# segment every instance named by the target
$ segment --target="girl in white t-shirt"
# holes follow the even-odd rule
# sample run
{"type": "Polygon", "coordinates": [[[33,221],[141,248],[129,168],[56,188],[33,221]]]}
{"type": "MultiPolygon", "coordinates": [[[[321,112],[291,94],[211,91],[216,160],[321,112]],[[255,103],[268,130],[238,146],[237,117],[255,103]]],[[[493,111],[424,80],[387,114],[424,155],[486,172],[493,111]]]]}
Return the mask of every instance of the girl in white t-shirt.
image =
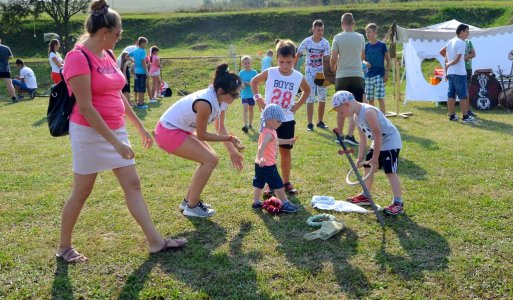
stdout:
{"type": "Polygon", "coordinates": [[[60,48],[60,44],[58,40],[56,39],[52,39],[49,44],[49,51],[48,49],[49,60],[51,68],[51,76],[52,80],[56,85],[60,80],[61,82],[60,70],[63,66],[64,61],[63,60],[58,52],[60,48]]]}
{"type": "Polygon", "coordinates": [[[194,173],[186,195],[179,207],[187,217],[210,217],[216,212],[211,206],[201,201],[200,196],[218,162],[219,157],[206,141],[222,142],[230,154],[230,158],[234,167],[240,171],[243,167],[243,158],[239,151],[244,148],[237,137],[227,134],[227,130],[224,125],[224,110],[239,97],[242,82],[238,75],[228,71],[228,64],[224,63],[217,67],[213,83],[207,89],[201,90],[186,96],[174,103],[161,117],[154,131],[154,138],[159,147],[168,153],[199,163],[198,167],[194,173]],[[215,122],[217,133],[207,133],[207,124],[215,122]]]}
{"type": "MultiPolygon", "coordinates": [[[[278,67],[272,67],[255,76],[251,81],[251,88],[257,105],[263,110],[266,105],[273,103],[279,105],[283,110],[285,114],[285,120],[276,132],[279,139],[289,139],[294,138],[295,121],[294,114],[305,102],[310,95],[311,89],[304,76],[299,72],[294,70],[296,50],[295,44],[289,40],[276,40],[276,50],[278,67]],[[259,93],[259,85],[265,81],[265,101],[259,93]],[[298,102],[295,102],[295,97],[300,87],[303,92],[298,102]]],[[[291,150],[294,145],[280,145],[279,149],[281,160],[280,165],[283,178],[284,186],[286,192],[293,195],[297,194],[297,191],[290,182],[290,173],[292,161],[291,156],[291,150]]]]}

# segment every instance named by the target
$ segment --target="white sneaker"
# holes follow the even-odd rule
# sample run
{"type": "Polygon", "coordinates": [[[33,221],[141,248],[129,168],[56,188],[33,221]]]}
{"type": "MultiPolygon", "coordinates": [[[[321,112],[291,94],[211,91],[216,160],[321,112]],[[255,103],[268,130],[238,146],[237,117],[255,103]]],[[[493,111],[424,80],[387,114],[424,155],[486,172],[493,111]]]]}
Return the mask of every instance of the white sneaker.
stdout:
{"type": "MultiPolygon", "coordinates": [[[[186,206],[187,208],[188,201],[187,201],[184,199],[183,199],[179,206],[179,208],[181,211],[185,210],[186,206]]],[[[201,200],[200,199],[200,203],[207,208],[212,208],[212,205],[205,203],[201,200]]]]}
{"type": "Polygon", "coordinates": [[[199,203],[196,207],[192,208],[191,208],[187,205],[183,212],[184,216],[195,217],[206,218],[211,216],[215,214],[216,211],[214,209],[208,208],[201,202],[199,202],[199,203]]]}
{"type": "Polygon", "coordinates": [[[156,103],[159,101],[155,99],[151,99],[150,98],[149,103],[156,103]]]}
{"type": "Polygon", "coordinates": [[[462,119],[462,122],[470,123],[471,122],[477,122],[477,118],[476,120],[475,118],[471,116],[467,116],[467,117],[462,119]]]}

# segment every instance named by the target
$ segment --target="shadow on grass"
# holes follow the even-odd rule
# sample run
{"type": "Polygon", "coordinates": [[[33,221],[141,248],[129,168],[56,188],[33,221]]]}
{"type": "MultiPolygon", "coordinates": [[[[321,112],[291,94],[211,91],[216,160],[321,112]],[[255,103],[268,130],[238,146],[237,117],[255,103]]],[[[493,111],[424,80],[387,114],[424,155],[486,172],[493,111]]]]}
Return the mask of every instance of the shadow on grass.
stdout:
{"type": "Polygon", "coordinates": [[[140,120],[145,120],[146,117],[148,113],[148,109],[143,109],[133,108],[133,110],[137,116],[140,120]]]}
{"type": "Polygon", "coordinates": [[[68,273],[68,263],[56,257],[56,269],[54,275],[54,280],[52,286],[52,299],[73,299],[73,291],[70,279],[68,273]]]}
{"type": "MultiPolygon", "coordinates": [[[[474,111],[478,116],[478,121],[474,123],[463,123],[459,121],[462,125],[471,126],[474,128],[477,128],[494,132],[499,132],[510,135],[513,135],[513,125],[501,122],[490,120],[482,117],[492,117],[495,115],[506,115],[509,113],[504,110],[498,109],[492,110],[484,110],[474,111]]],[[[441,114],[447,116],[447,108],[443,106],[439,106],[437,107],[418,107],[419,110],[427,111],[432,113],[441,114]]],[[[446,116],[441,122],[449,122],[446,116]]],[[[456,109],[457,113],[460,112],[456,109]]]]}
{"type": "MultiPolygon", "coordinates": [[[[311,216],[309,212],[303,209],[300,213],[292,215],[283,213],[277,216],[269,214],[263,211],[258,213],[262,219],[268,230],[278,242],[278,251],[284,254],[289,262],[294,265],[295,268],[311,274],[312,279],[326,271],[326,263],[330,262],[341,290],[347,294],[347,298],[352,299],[357,299],[366,297],[370,292],[371,285],[361,269],[352,265],[349,261],[350,257],[357,253],[358,237],[354,231],[346,227],[338,234],[326,241],[317,239],[312,241],[308,241],[302,237],[307,232],[316,230],[307,226],[304,220],[311,216]]],[[[296,291],[288,291],[288,293],[295,294],[299,294],[305,291],[300,290],[296,291]]],[[[316,290],[311,290],[310,294],[316,294],[316,290]]]]}
{"type": "Polygon", "coordinates": [[[428,228],[419,225],[413,221],[405,214],[393,219],[389,217],[387,221],[388,233],[391,229],[398,237],[402,248],[406,251],[406,255],[402,256],[394,254],[387,253],[384,236],[381,251],[377,256],[377,260],[380,264],[383,272],[387,267],[391,268],[392,272],[399,275],[406,280],[414,280],[421,279],[426,271],[439,271],[448,269],[448,258],[451,252],[450,246],[445,238],[437,232],[428,228]]]}
{"type": "Polygon", "coordinates": [[[425,180],[428,178],[426,177],[427,173],[426,170],[420,167],[420,166],[409,160],[400,158],[399,169],[399,174],[401,177],[404,176],[414,180],[425,180]]]}
{"type": "Polygon", "coordinates": [[[413,142],[426,149],[427,150],[439,150],[440,148],[436,142],[430,139],[418,136],[416,136],[408,134],[398,126],[396,126],[398,129],[401,135],[402,140],[404,141],[413,142]]]}
{"type": "MultiPolygon", "coordinates": [[[[243,299],[254,298],[269,299],[269,295],[263,295],[256,285],[257,274],[251,264],[261,259],[261,252],[253,252],[245,253],[242,249],[243,239],[252,230],[252,224],[248,222],[241,223],[239,231],[229,243],[230,253],[216,252],[217,248],[226,242],[226,231],[217,224],[207,219],[189,218],[190,222],[196,227],[196,231],[186,237],[189,241],[183,250],[173,251],[152,255],[129,276],[120,294],[119,299],[137,299],[152,271],[157,266],[174,280],[182,282],[187,286],[195,290],[191,296],[196,299],[226,298],[243,299]]],[[[151,291],[145,293],[145,298],[162,297],[158,295],[152,295],[151,291]]],[[[182,293],[180,287],[176,285],[177,298],[182,293]]]]}
{"type": "Polygon", "coordinates": [[[38,127],[42,125],[47,123],[47,117],[43,117],[43,118],[39,120],[34,122],[32,125],[34,127],[38,127]]]}

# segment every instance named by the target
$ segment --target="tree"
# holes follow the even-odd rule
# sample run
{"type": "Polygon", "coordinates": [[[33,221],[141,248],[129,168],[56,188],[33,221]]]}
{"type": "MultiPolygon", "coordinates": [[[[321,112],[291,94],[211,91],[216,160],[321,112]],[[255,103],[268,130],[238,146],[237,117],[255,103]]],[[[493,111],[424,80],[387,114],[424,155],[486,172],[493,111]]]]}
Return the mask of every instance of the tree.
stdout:
{"type": "Polygon", "coordinates": [[[0,2],[0,7],[2,27],[2,32],[6,34],[10,34],[15,33],[20,31],[22,27],[23,20],[27,17],[32,14],[31,4],[29,0],[19,0],[13,1],[11,0],[6,2],[0,2]]]}
{"type": "Polygon", "coordinates": [[[71,17],[81,12],[84,14],[91,0],[29,0],[33,7],[33,11],[36,16],[42,12],[48,14],[54,21],[57,33],[61,36],[61,44],[63,48],[63,52],[65,53],[71,49],[70,45],[71,43],[71,22],[70,24],[71,17]]]}

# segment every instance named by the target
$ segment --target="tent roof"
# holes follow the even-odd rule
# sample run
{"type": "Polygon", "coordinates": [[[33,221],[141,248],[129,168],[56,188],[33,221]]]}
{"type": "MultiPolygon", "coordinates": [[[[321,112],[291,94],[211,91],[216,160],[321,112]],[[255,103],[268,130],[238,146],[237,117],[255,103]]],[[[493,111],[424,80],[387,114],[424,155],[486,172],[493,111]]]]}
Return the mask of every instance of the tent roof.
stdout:
{"type": "MultiPolygon", "coordinates": [[[[455,31],[460,22],[454,19],[449,21],[417,29],[408,29],[397,26],[397,34],[399,42],[406,43],[410,39],[425,41],[447,41],[451,39],[455,36],[455,31]]],[[[474,38],[494,35],[507,34],[513,32],[513,25],[490,28],[482,29],[470,25],[470,38],[474,38]]]]}
{"type": "MultiPolygon", "coordinates": [[[[442,31],[450,31],[454,33],[458,26],[463,23],[455,19],[453,19],[448,21],[436,24],[421,28],[422,29],[426,29],[442,31]]],[[[474,30],[481,29],[470,24],[466,24],[469,26],[470,30],[474,30]]]]}

